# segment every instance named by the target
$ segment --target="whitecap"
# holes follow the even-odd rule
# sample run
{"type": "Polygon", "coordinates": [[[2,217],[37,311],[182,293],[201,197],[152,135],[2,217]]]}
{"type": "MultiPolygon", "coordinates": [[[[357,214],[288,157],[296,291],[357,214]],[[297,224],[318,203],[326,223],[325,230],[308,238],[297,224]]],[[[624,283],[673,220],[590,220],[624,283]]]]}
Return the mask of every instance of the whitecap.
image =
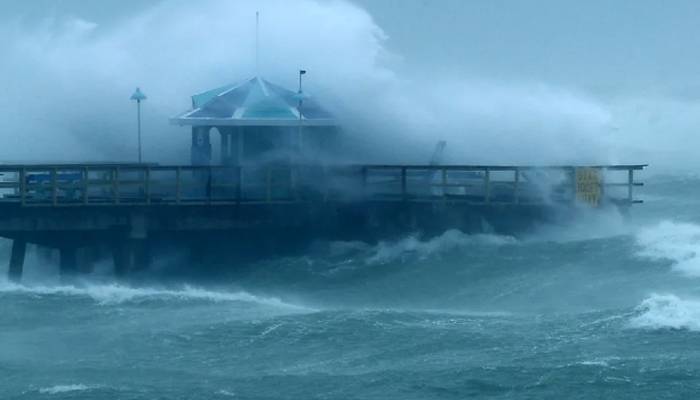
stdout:
{"type": "Polygon", "coordinates": [[[95,388],[97,386],[90,386],[83,384],[69,384],[65,385],[56,385],[51,387],[43,388],[39,388],[39,393],[44,394],[58,394],[70,392],[85,391],[95,388]]]}

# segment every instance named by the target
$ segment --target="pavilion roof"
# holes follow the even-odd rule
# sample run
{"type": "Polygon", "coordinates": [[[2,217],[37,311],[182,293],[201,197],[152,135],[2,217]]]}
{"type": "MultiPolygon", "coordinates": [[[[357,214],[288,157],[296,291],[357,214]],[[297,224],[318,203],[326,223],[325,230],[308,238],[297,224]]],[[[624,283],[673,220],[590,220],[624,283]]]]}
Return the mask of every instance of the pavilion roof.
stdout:
{"type": "Polygon", "coordinates": [[[321,107],[314,99],[274,84],[260,77],[254,77],[236,85],[227,85],[197,94],[192,97],[192,109],[171,119],[173,124],[199,126],[203,125],[214,126],[296,126],[300,123],[299,100],[302,99],[301,114],[301,123],[306,126],[333,126],[337,124],[332,115],[321,107]]]}

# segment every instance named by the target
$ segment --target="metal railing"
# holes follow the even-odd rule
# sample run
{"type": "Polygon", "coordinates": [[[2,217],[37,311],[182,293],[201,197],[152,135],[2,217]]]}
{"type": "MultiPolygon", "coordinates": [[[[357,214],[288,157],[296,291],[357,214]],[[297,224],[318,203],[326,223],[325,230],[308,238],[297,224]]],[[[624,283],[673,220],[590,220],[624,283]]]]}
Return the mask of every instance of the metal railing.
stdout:
{"type": "Polygon", "coordinates": [[[634,198],[634,188],[643,185],[634,180],[634,172],[644,169],[645,165],[575,166],[532,167],[526,166],[443,166],[407,165],[291,166],[169,166],[138,164],[72,164],[68,165],[0,165],[0,203],[15,203],[24,206],[177,205],[266,204],[314,201],[356,201],[464,202],[474,204],[540,204],[570,202],[581,200],[596,206],[604,202],[632,204],[640,201],[634,198]]]}

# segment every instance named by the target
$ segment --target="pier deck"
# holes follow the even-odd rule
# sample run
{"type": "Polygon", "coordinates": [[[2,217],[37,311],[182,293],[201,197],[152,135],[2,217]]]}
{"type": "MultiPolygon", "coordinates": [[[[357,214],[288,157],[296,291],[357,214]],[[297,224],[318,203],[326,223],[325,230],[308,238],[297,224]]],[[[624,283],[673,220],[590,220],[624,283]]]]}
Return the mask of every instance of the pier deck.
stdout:
{"type": "Polygon", "coordinates": [[[440,232],[450,228],[481,232],[486,224],[496,231],[512,232],[573,207],[604,207],[610,205],[625,208],[642,201],[635,197],[635,188],[642,185],[634,177],[645,165],[572,166],[493,166],[359,165],[337,166],[169,166],[150,164],[64,164],[60,165],[0,165],[0,237],[14,239],[9,271],[12,279],[20,279],[27,242],[60,250],[61,271],[67,275],[78,271],[78,249],[111,247],[116,271],[122,274],[146,264],[152,243],[176,242],[178,247],[197,247],[196,254],[224,253],[233,242],[247,249],[257,249],[263,242],[275,249],[293,243],[316,239],[366,240],[407,231],[440,232]]]}

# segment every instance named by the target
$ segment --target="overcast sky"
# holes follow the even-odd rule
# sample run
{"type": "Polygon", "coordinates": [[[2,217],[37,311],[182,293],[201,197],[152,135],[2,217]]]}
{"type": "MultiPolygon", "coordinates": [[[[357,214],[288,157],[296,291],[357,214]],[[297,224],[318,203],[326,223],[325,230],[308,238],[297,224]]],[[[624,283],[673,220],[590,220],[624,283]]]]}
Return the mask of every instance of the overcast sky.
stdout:
{"type": "MultiPolygon", "coordinates": [[[[231,14],[230,23],[235,25],[251,8],[283,7],[286,11],[277,16],[268,8],[263,13],[263,30],[270,30],[269,23],[287,15],[290,29],[266,40],[267,63],[277,65],[290,59],[280,56],[288,47],[302,54],[297,62],[315,66],[311,52],[328,52],[322,57],[333,58],[333,43],[337,44],[337,53],[350,53],[345,60],[327,64],[329,69],[351,73],[347,64],[362,64],[354,78],[376,84],[387,74],[413,88],[399,89],[376,105],[395,106],[389,114],[398,117],[406,114],[407,103],[436,102],[439,97],[453,98],[456,91],[472,92],[471,97],[459,98],[416,112],[425,118],[408,121],[423,130],[434,126],[443,131],[474,129],[496,139],[484,142],[483,149],[492,149],[521,134],[518,128],[548,132],[531,140],[533,147],[561,139],[562,143],[551,148],[559,155],[550,161],[563,161],[576,155],[562,150],[567,142],[585,143],[584,137],[596,136],[596,143],[584,144],[594,150],[616,148],[609,161],[635,161],[630,159],[647,158],[667,165],[675,160],[691,165],[695,157],[686,147],[696,141],[700,95],[700,62],[695,53],[700,47],[700,1],[518,0],[435,0],[275,1],[254,2],[213,0],[200,2],[200,7],[231,14]],[[295,37],[294,25],[312,33],[319,20],[334,21],[328,32],[341,32],[332,40],[302,33],[295,37]],[[348,50],[356,46],[374,49],[367,52],[348,50]],[[416,85],[443,89],[415,91],[416,85]],[[461,121],[452,116],[460,112],[470,117],[461,121]],[[336,14],[353,14],[346,22],[341,16],[336,14]],[[565,130],[578,132],[569,139],[565,130]]],[[[178,32],[173,26],[185,25],[188,13],[173,13],[171,9],[187,10],[188,2],[170,1],[1,0],[0,23],[10,28],[8,43],[21,40],[41,42],[45,37],[36,33],[49,21],[76,20],[93,33],[90,39],[102,45],[107,37],[124,51],[134,44],[122,39],[139,19],[155,29],[178,32]]],[[[226,76],[215,65],[206,71],[207,79],[181,85],[180,100],[163,107],[168,113],[187,103],[185,92],[204,85],[233,82],[245,76],[226,76]]],[[[315,74],[321,93],[325,87],[331,96],[341,97],[355,88],[333,85],[328,75],[315,74]]],[[[19,71],[27,69],[17,60],[15,67],[0,82],[16,91],[19,71]]],[[[152,89],[158,90],[157,78],[135,70],[122,76],[124,80],[149,79],[152,89]]],[[[237,45],[250,42],[250,37],[236,37],[233,30],[230,37],[211,38],[237,45]]],[[[182,41],[164,45],[178,47],[182,57],[195,50],[182,41]]],[[[53,32],[60,48],[69,35],[53,32]]],[[[79,50],[80,56],[88,56],[98,45],[79,50]]],[[[89,65],[95,70],[115,63],[89,65]]],[[[212,57],[210,63],[226,64],[220,58],[212,57]]],[[[519,161],[512,148],[508,160],[519,161]]],[[[227,31],[215,26],[211,35],[227,31]]],[[[208,29],[206,21],[200,23],[203,33],[208,29]]],[[[137,40],[149,41],[148,35],[137,40]]]]}

